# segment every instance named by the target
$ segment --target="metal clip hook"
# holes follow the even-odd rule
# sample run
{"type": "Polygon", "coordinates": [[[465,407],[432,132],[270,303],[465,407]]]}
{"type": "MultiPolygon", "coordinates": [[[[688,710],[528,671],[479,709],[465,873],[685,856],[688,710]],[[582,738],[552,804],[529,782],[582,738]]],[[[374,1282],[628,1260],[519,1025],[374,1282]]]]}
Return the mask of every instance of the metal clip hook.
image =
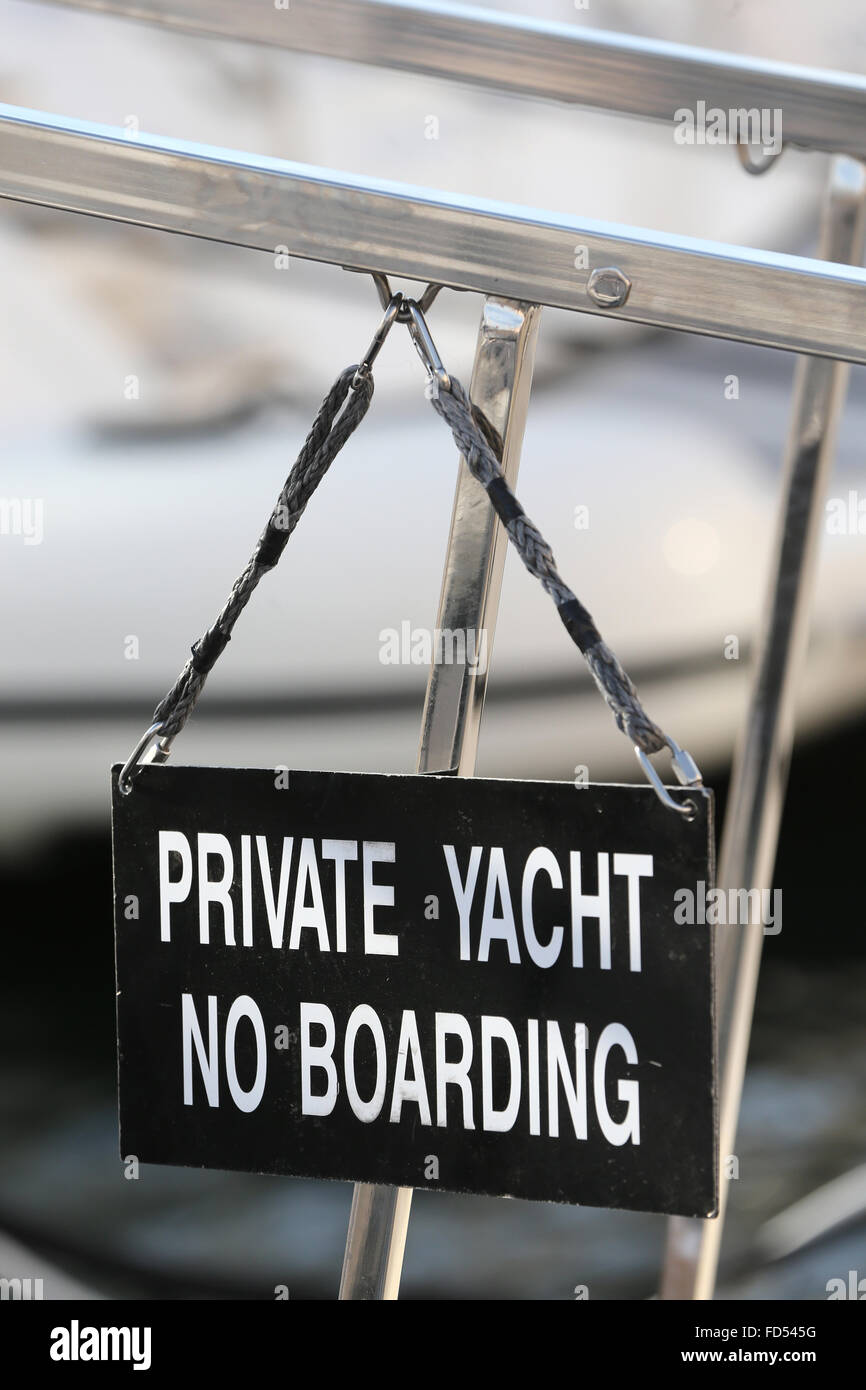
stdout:
{"type": "MultiPolygon", "coordinates": [[[[639,746],[635,745],[635,753],[646,775],[657,795],[664,805],[682,815],[688,820],[694,819],[697,808],[691,798],[681,803],[673,800],[646,753],[639,746]]],[[[702,776],[694,760],[688,752],[680,748],[671,737],[667,737],[666,742],[672,753],[672,766],[678,781],[684,786],[699,787],[703,785],[702,776]]]]}
{"type": "MultiPolygon", "coordinates": [[[[370,270],[370,274],[376,288],[383,310],[387,308],[394,292],[392,291],[388,277],[384,273],[370,270]]],[[[443,287],[440,283],[429,282],[417,301],[424,312],[428,310],[443,287]]],[[[407,315],[401,312],[400,319],[404,322],[408,321],[407,315]]],[[[404,303],[410,302],[406,296],[402,296],[404,303]]]]}
{"type": "Polygon", "coordinates": [[[403,307],[411,338],[430,378],[436,381],[444,390],[450,390],[450,378],[446,372],[431,335],[420,303],[413,300],[404,300],[403,307]]]}
{"type": "Polygon", "coordinates": [[[121,794],[128,795],[132,792],[134,777],[138,769],[143,765],[164,763],[168,758],[171,748],[172,738],[161,733],[162,725],[158,722],[148,728],[134,748],[132,753],[121,771],[118,780],[118,786],[121,794]]]}
{"type": "Polygon", "coordinates": [[[392,295],[385,309],[385,314],[367,351],[353,378],[351,385],[353,389],[357,389],[363,377],[369,375],[372,365],[381,349],[393,323],[399,316],[403,301],[403,297],[400,293],[392,295]]]}
{"type": "Polygon", "coordinates": [[[394,319],[407,325],[414,344],[431,380],[436,380],[445,390],[450,389],[450,380],[436,348],[424,315],[433,303],[443,286],[435,282],[428,283],[418,300],[408,298],[399,292],[393,294],[387,274],[377,271],[369,271],[386,315],[352,383],[354,389],[359,383],[360,377],[368,372],[370,366],[378,353],[394,319]]]}
{"type": "Polygon", "coordinates": [[[779,159],[783,151],[783,147],[777,150],[761,148],[760,154],[756,154],[753,146],[746,142],[741,141],[736,146],[736,151],[740,164],[747,173],[754,176],[759,176],[766,173],[779,159]]]}

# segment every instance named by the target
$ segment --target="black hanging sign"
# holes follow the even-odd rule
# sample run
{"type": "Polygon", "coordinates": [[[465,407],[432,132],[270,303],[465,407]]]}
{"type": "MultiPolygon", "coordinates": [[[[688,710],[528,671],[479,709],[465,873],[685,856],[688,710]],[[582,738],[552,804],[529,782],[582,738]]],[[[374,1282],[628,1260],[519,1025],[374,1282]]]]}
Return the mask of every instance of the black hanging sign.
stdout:
{"type": "Polygon", "coordinates": [[[712,795],[703,789],[677,789],[671,796],[696,803],[692,821],[661,804],[652,788],[433,777],[144,766],[125,796],[112,776],[121,1152],[144,1161],[450,1190],[699,1216],[716,1213],[717,1184],[712,945],[710,927],[677,921],[675,894],[706,891],[713,879],[712,795]]]}

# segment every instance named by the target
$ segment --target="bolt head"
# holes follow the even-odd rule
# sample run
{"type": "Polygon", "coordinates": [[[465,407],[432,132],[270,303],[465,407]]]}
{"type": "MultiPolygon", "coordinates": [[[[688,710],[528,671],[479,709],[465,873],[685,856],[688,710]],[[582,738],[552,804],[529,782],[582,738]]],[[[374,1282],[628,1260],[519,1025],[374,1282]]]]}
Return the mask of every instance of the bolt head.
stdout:
{"type": "Polygon", "coordinates": [[[617,267],[606,267],[593,270],[587,284],[587,293],[595,304],[603,308],[615,308],[623,306],[628,298],[632,285],[627,276],[617,267]]]}

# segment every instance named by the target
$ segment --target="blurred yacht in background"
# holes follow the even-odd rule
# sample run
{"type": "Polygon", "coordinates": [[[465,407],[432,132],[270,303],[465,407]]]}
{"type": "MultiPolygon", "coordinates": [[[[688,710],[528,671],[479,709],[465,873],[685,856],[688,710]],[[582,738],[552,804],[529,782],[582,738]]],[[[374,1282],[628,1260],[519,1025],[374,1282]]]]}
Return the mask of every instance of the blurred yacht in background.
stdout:
{"type": "MultiPolygon", "coordinates": [[[[0,204],[5,313],[0,346],[2,497],[41,503],[42,543],[10,531],[0,539],[4,609],[0,712],[0,832],[7,847],[59,824],[105,820],[109,764],[124,759],[248,558],[321,399],[338,373],[365,349],[380,314],[368,277],[259,254],[7,202],[0,204]]],[[[744,707],[748,667],[768,574],[794,361],[792,356],[545,309],[517,494],[554,548],[561,569],[636,682],[653,717],[711,773],[727,762],[744,707]]],[[[765,179],[746,178],[731,148],[678,146],[668,128],[507,97],[398,73],[178,34],[91,13],[1,0],[3,99],[140,132],[156,132],[395,180],[662,230],[812,255],[827,159],[790,150],[765,179]]],[[[424,398],[424,376],[407,336],[394,331],[377,365],[374,406],[309,507],[277,571],[262,583],[172,757],[178,761],[402,771],[414,767],[426,671],[381,662],[384,630],[434,625],[456,468],[455,446],[424,398]]],[[[483,775],[570,778],[581,764],[593,780],[639,780],[639,770],[543,592],[509,556],[478,763],[483,775]]],[[[829,727],[866,704],[866,541],[851,529],[824,537],[809,669],[800,704],[801,728],[829,727]]],[[[706,6],[617,4],[573,21],[843,67],[859,20],[851,4],[812,41],[811,7],[800,1],[738,16],[735,29],[706,6]]],[[[468,384],[480,304],[478,296],[443,291],[429,315],[447,367],[468,384]]],[[[840,440],[834,494],[863,490],[864,373],[856,369],[840,440]]],[[[501,6],[561,20],[559,4],[501,6]]]]}

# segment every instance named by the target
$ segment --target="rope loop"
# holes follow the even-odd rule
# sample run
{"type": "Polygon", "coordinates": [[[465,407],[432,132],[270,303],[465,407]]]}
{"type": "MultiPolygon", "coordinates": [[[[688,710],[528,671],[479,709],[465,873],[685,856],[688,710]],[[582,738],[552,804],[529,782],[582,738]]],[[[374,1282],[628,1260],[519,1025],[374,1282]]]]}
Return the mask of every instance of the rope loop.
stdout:
{"type": "MultiPolygon", "coordinates": [[[[392,291],[385,275],[375,278],[385,315],[363,360],[340,374],[323,402],[256,547],[214,624],[198,640],[177,680],[155,709],[151,724],[121,773],[121,790],[128,795],[138,768],[147,760],[163,761],[194,708],[209,674],[231,638],[233,628],[260,581],[277,564],[312,495],[338,453],[367,413],[373,394],[372,365],[394,321],[405,323],[430,379],[429,400],[448,427],[473,477],[483,488],[524,565],[552,599],[564,627],[585,658],[587,666],[620,731],[629,738],[658,793],[661,783],[646,759],[667,746],[674,751],[674,768],[681,782],[690,786],[700,785],[700,775],[688,754],[684,754],[647,714],[628,675],[602,637],[591,615],[560,576],[552,550],[507,483],[502,466],[503,440],[478,407],[472,404],[459,380],[446,372],[423,316],[441,286],[429,285],[418,302],[392,291]]],[[[682,810],[669,796],[661,796],[665,803],[682,810]]]]}

